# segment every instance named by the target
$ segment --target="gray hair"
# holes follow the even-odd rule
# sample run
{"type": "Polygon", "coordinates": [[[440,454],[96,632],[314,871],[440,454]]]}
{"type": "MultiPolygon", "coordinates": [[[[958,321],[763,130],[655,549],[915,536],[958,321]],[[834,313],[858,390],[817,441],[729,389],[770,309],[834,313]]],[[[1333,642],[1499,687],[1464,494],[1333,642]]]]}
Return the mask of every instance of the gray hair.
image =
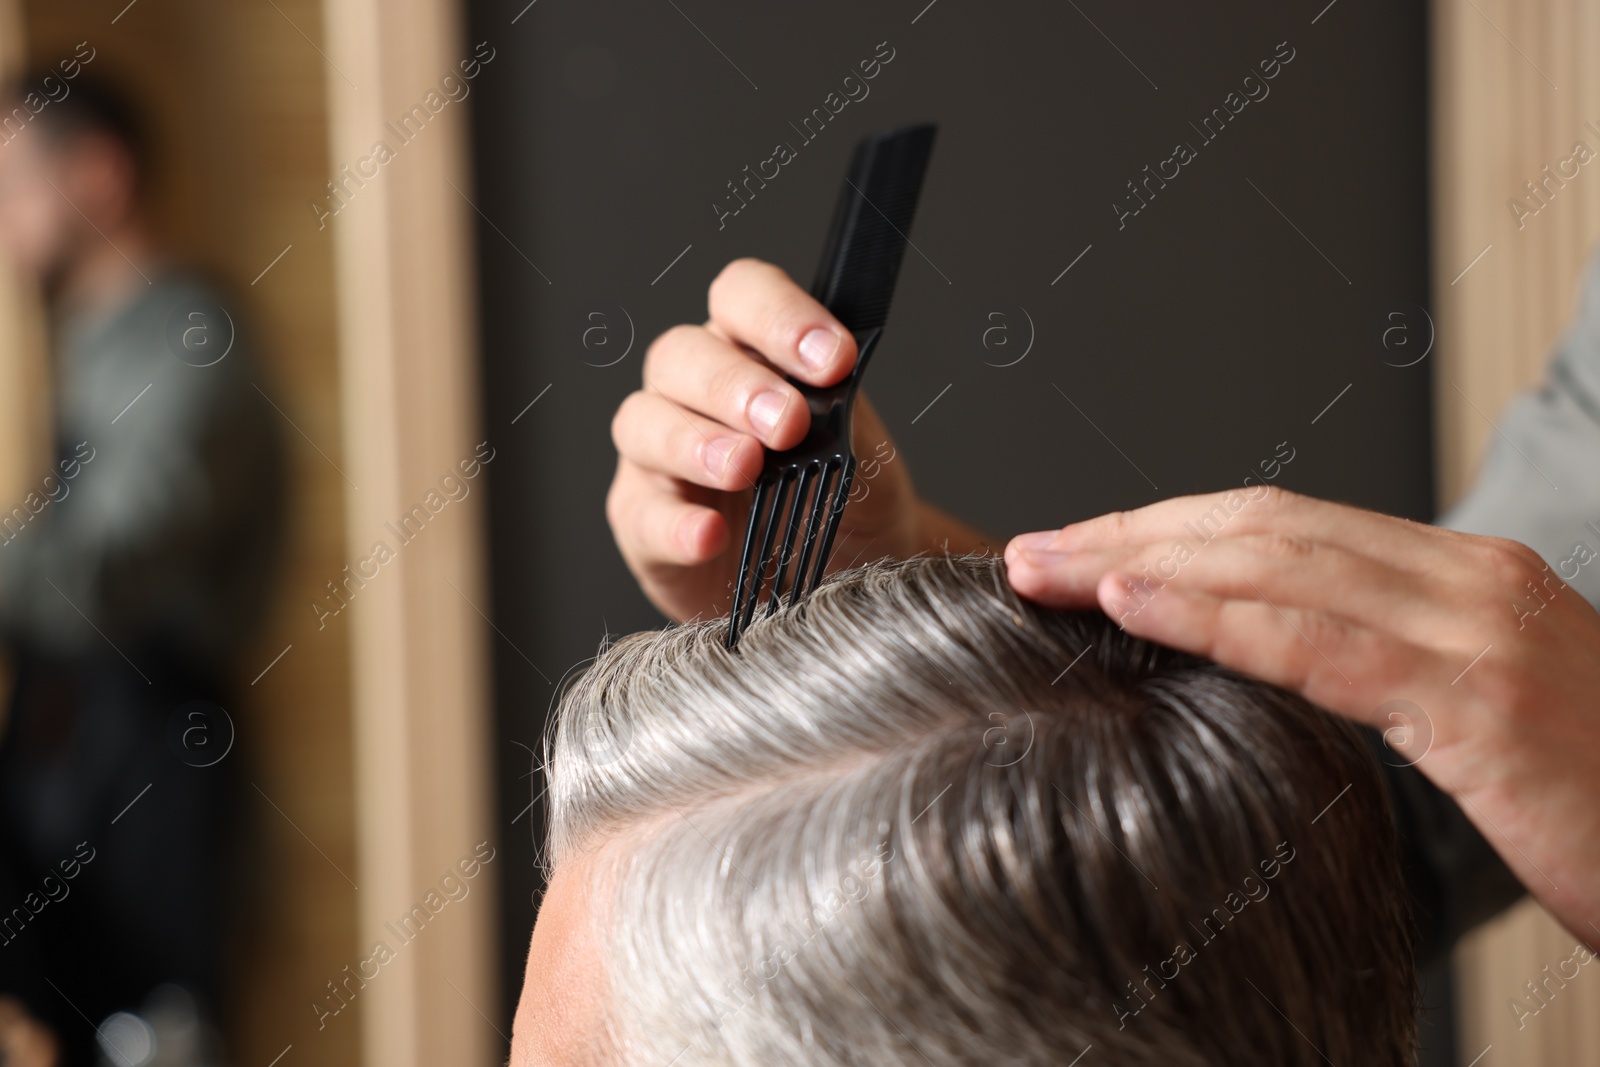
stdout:
{"type": "Polygon", "coordinates": [[[940,557],[873,564],[831,576],[806,602],[755,622],[729,652],[722,619],[622,638],[564,692],[547,746],[553,864],[589,853],[605,871],[595,914],[610,985],[607,1028],[616,1063],[652,1067],[790,1067],[1012,1065],[1093,1064],[1411,1064],[1416,997],[1412,924],[1384,787],[1374,757],[1355,730],[1288,693],[1126,634],[1099,612],[1054,612],[1018,599],[996,558],[940,557]]]}

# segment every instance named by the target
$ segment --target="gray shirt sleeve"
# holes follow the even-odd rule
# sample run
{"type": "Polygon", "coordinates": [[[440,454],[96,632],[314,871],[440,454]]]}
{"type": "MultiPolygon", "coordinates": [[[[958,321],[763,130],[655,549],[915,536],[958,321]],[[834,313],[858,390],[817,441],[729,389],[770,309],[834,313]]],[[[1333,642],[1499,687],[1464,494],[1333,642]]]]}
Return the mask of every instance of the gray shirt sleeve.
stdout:
{"type": "Polygon", "coordinates": [[[1593,604],[1600,605],[1600,254],[1591,260],[1583,280],[1576,317],[1557,346],[1542,384],[1518,396],[1499,417],[1493,442],[1471,488],[1459,502],[1438,520],[1439,525],[1466,532],[1507,537],[1529,545],[1571,586],[1593,604]]]}

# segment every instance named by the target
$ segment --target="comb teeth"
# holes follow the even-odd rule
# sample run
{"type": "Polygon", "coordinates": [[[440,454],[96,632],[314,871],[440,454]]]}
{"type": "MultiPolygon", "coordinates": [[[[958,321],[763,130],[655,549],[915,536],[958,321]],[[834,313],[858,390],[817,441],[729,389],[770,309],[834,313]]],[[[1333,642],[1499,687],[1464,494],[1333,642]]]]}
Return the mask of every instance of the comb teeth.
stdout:
{"type": "Polygon", "coordinates": [[[861,376],[886,318],[931,151],[935,127],[924,123],[867,136],[857,146],[834,212],[812,293],[857,338],[857,364],[845,381],[822,387],[788,379],[806,397],[812,419],[805,440],[785,452],[768,454],[754,495],[735,582],[726,643],[731,650],[754,617],[764,587],[771,583],[766,615],[771,617],[785,601],[793,605],[811,593],[825,574],[857,467],[852,445],[852,410],[861,376]],[[798,554],[794,549],[804,529],[798,554]]]}
{"type": "MultiPolygon", "coordinates": [[[[805,597],[816,586],[825,570],[832,538],[842,517],[843,501],[830,498],[830,486],[842,467],[834,461],[824,465],[815,492],[815,502],[810,510],[799,557],[794,566],[796,587],[792,596],[805,597]],[[828,547],[816,555],[815,569],[808,572],[819,535],[827,541],[828,547]],[[821,505],[824,500],[830,501],[825,512],[821,505]]],[[[774,605],[778,590],[775,586],[774,605]]]]}
{"type": "Polygon", "coordinates": [[[784,601],[792,603],[809,595],[824,575],[856,467],[853,460],[838,456],[825,460],[792,465],[780,471],[764,473],[757,486],[736,582],[726,646],[732,649],[755,616],[763,590],[769,590],[765,615],[773,615],[784,601]],[[780,548],[774,561],[772,546],[781,533],[780,548]]]}

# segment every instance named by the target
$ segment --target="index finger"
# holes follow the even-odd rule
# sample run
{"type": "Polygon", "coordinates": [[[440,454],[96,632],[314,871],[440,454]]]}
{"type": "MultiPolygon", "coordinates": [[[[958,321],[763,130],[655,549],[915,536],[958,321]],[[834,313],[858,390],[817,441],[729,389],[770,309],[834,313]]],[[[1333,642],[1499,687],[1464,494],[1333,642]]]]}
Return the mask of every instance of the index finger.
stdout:
{"type": "Polygon", "coordinates": [[[813,385],[830,385],[842,380],[855,364],[856,346],[853,336],[825,308],[778,267],[748,257],[730,262],[712,283],[708,297],[710,324],[733,341],[755,350],[781,370],[813,385]]]}
{"type": "MultiPolygon", "coordinates": [[[[1170,586],[1144,601],[1128,590],[1137,587],[1133,575],[1112,572],[1100,582],[1097,593],[1104,610],[1130,634],[1196,655],[1297,693],[1318,706],[1365,725],[1383,728],[1385,701],[1410,695],[1431,704],[1430,691],[1459,668],[1460,659],[1401,639],[1391,633],[1313,609],[1278,606],[1256,597],[1235,598],[1170,586]]],[[[1438,725],[1455,737],[1463,724],[1455,717],[1438,725]]]]}
{"type": "Polygon", "coordinates": [[[1067,525],[1048,540],[1041,535],[1022,535],[1028,540],[1012,542],[1020,549],[1068,552],[1115,546],[1130,546],[1179,539],[1203,544],[1219,537],[1273,533],[1327,543],[1382,559],[1394,566],[1410,569],[1427,568],[1438,562],[1442,542],[1458,535],[1434,526],[1300,494],[1272,486],[1262,485],[1204,494],[1171,498],[1129,511],[1115,512],[1067,525]]]}

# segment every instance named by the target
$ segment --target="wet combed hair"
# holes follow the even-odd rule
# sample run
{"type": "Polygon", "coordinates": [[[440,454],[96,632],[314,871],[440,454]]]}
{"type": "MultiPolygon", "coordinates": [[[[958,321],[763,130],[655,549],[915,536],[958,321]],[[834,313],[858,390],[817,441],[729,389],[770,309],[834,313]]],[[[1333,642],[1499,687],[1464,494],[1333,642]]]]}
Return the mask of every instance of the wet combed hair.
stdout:
{"type": "Polygon", "coordinates": [[[725,618],[629,636],[606,649],[563,695],[548,746],[552,863],[594,857],[603,898],[593,910],[608,974],[607,1063],[664,1067],[1064,1066],[1123,1065],[1395,1065],[1413,1063],[1417,996],[1412,923],[1383,781],[1373,755],[1353,728],[1295,696],[1202,660],[1129,636],[1099,612],[1052,612],[1017,598],[997,558],[940,557],[880,563],[833,575],[803,604],[754,623],[733,653],[724,647],[725,618]]]}

